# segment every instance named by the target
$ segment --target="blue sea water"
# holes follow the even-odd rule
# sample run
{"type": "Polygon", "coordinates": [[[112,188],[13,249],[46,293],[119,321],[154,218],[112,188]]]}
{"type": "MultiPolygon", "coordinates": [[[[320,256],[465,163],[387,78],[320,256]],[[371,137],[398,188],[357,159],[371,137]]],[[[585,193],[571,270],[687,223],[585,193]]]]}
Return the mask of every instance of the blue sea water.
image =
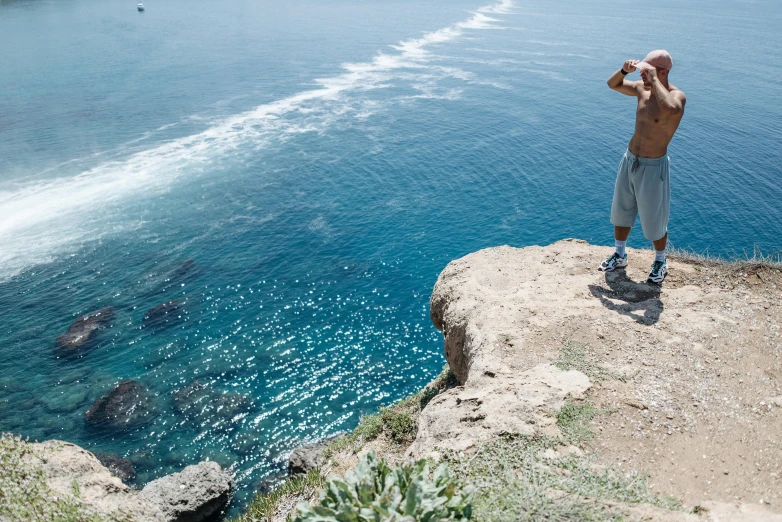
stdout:
{"type": "MultiPolygon", "coordinates": [[[[235,467],[238,487],[237,507],[264,478],[282,471],[286,452],[297,444],[355,427],[360,416],[421,388],[443,368],[442,340],[428,319],[428,296],[439,272],[452,259],[488,246],[546,244],[568,236],[611,245],[610,204],[616,167],[633,129],[634,100],[610,91],[604,82],[627,58],[642,58],[650,49],[667,48],[675,59],[670,81],[688,94],[684,120],[670,147],[672,179],[671,241],[676,246],[728,256],[758,248],[767,253],[782,250],[782,98],[780,66],[782,6],[776,1],[626,2],[431,0],[149,1],[141,14],[132,2],[113,0],[1,0],[0,13],[0,430],[42,439],[57,438],[135,458],[139,484],[208,457],[235,467]],[[135,379],[155,393],[155,419],[147,425],[120,432],[90,430],[84,423],[84,410],[122,379],[135,379]],[[250,406],[231,418],[210,410],[194,417],[176,413],[171,394],[195,381],[246,398],[250,406]],[[112,306],[116,318],[79,359],[58,357],[54,341],[78,315],[112,306]],[[173,299],[185,302],[175,318],[157,327],[142,320],[146,310],[173,299]]],[[[647,245],[636,229],[631,246],[647,245]]]]}

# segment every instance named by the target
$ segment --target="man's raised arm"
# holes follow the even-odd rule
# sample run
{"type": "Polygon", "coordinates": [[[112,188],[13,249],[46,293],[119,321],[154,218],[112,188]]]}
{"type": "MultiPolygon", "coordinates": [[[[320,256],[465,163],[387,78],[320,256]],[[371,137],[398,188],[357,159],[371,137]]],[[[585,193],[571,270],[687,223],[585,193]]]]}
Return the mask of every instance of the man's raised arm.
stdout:
{"type": "Polygon", "coordinates": [[[636,60],[627,60],[621,69],[616,71],[607,81],[607,85],[613,90],[629,96],[638,96],[638,82],[627,81],[625,78],[626,74],[622,73],[630,73],[636,70],[635,64],[639,62],[636,60]]]}

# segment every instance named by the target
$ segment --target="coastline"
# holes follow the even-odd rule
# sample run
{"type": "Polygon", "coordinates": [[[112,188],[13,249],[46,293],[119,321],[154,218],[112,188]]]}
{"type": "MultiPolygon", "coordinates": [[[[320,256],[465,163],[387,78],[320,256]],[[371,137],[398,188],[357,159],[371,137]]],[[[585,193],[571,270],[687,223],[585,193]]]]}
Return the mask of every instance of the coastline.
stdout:
{"type": "Polygon", "coordinates": [[[446,463],[461,483],[480,485],[475,507],[479,520],[505,520],[502,509],[518,517],[533,502],[539,511],[601,519],[618,516],[641,520],[776,520],[782,518],[780,500],[775,495],[779,465],[772,450],[782,443],[772,436],[782,428],[782,346],[779,329],[782,317],[782,267],[764,260],[728,262],[672,255],[670,277],[661,288],[641,283],[649,251],[630,250],[632,262],[625,273],[596,274],[593,262],[605,249],[577,240],[564,240],[545,247],[486,249],[451,262],[439,276],[431,298],[431,318],[443,334],[448,367],[423,390],[363,418],[351,433],[294,451],[295,475],[258,497],[234,522],[284,521],[301,501],[315,502],[329,477],[345,475],[370,450],[393,465],[420,458],[446,463]],[[745,467],[743,456],[765,455],[757,466],[745,467]],[[739,398],[736,408],[724,403],[722,396],[739,398]]]}

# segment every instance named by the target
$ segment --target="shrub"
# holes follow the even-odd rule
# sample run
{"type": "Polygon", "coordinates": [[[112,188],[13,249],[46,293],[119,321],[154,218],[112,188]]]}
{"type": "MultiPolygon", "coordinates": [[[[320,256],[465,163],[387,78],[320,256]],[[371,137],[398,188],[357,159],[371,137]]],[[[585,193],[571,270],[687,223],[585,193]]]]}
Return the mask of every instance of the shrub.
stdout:
{"type": "Polygon", "coordinates": [[[430,479],[429,466],[425,459],[391,468],[384,459],[378,460],[373,449],[360,459],[354,470],[346,474],[345,478],[331,478],[321,493],[318,504],[313,507],[306,503],[299,503],[294,522],[335,522],[339,521],[376,522],[453,521],[470,520],[472,513],[471,501],[475,490],[469,486],[460,491],[456,482],[450,478],[446,464],[441,464],[430,479]]]}
{"type": "Polygon", "coordinates": [[[381,412],[381,417],[384,426],[388,428],[390,437],[393,441],[399,443],[411,441],[414,439],[417,432],[417,422],[408,411],[396,411],[391,408],[384,408],[381,412]]]}

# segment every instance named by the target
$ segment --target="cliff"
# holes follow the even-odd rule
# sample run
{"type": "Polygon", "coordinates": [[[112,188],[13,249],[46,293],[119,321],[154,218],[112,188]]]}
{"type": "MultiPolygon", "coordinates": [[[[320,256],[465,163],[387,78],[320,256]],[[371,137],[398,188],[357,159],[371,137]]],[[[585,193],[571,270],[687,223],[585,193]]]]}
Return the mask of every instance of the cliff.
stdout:
{"type": "Polygon", "coordinates": [[[564,240],[546,247],[490,248],[451,262],[438,277],[431,299],[431,319],[444,336],[445,355],[456,382],[428,394],[426,404],[406,401],[381,413],[380,428],[370,430],[371,421],[361,424],[349,444],[326,449],[331,458],[322,468],[325,474],[348,470],[357,456],[371,448],[392,461],[415,457],[445,458],[462,478],[483,488],[475,511],[484,520],[539,520],[548,512],[567,519],[624,517],[633,520],[782,520],[782,337],[782,274],[778,266],[751,262],[727,263],[675,256],[669,260],[670,274],[662,286],[644,283],[653,257],[651,251],[630,250],[627,270],[599,273],[595,267],[611,250],[576,240],[564,240]],[[381,416],[400,411],[411,412],[417,420],[413,438],[401,441],[381,416]],[[610,474],[616,482],[600,482],[610,474]]]}

